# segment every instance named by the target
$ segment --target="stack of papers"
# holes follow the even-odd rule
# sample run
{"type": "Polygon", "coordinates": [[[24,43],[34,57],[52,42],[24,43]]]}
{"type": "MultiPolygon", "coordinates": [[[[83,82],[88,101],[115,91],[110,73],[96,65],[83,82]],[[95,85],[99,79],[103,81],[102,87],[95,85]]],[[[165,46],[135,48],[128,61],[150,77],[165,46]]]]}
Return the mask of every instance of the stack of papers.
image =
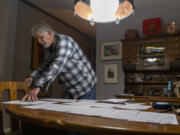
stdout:
{"type": "MultiPolygon", "coordinates": [[[[68,102],[69,101],[68,99],[66,103],[58,104],[57,103],[63,101],[63,99],[56,99],[55,103],[55,100],[42,100],[34,102],[28,102],[14,101],[4,102],[4,104],[19,104],[23,106],[20,106],[24,108],[35,109],[40,109],[54,111],[63,112],[81,115],[92,116],[108,118],[123,120],[141,122],[149,123],[164,124],[178,125],[178,122],[175,114],[170,114],[151,112],[147,112],[139,111],[143,109],[147,109],[152,106],[147,106],[141,103],[135,103],[117,104],[101,103],[97,102],[94,100],[79,100],[78,102],[75,100],[68,102]],[[122,108],[126,110],[119,109],[117,108],[122,108]]],[[[128,99],[118,100],[120,99],[109,99],[108,102],[110,101],[116,103],[120,103],[128,101],[128,99]]]]}

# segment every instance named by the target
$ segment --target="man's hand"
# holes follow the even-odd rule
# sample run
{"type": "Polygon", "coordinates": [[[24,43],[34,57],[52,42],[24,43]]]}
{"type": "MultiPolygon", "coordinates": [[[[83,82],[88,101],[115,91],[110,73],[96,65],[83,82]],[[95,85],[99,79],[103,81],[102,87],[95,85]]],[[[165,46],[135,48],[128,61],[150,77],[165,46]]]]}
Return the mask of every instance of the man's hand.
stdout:
{"type": "Polygon", "coordinates": [[[32,83],[32,77],[28,77],[24,79],[26,80],[25,81],[28,86],[30,86],[32,83]]]}
{"type": "Polygon", "coordinates": [[[37,96],[40,91],[40,88],[38,87],[36,88],[34,88],[27,93],[21,100],[22,101],[26,101],[24,100],[31,101],[37,101],[38,99],[38,97],[37,96]]]}

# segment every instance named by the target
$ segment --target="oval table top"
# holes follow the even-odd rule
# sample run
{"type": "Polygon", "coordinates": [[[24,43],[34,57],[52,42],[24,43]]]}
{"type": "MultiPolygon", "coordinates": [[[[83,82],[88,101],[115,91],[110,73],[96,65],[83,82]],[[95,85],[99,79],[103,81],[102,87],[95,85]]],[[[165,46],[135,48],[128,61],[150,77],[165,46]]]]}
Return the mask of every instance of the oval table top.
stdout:
{"type": "MultiPolygon", "coordinates": [[[[42,110],[23,108],[19,105],[10,104],[6,106],[6,111],[13,117],[15,117],[23,121],[24,121],[36,124],[43,126],[50,127],[67,130],[71,131],[75,131],[85,133],[94,134],[92,135],[99,134],[107,135],[124,134],[147,134],[158,134],[165,135],[170,134],[175,135],[180,134],[180,125],[174,125],[154,124],[148,123],[136,122],[121,120],[106,118],[94,117],[90,116],[86,116],[54,111],[42,110]]],[[[180,120],[179,116],[178,115],[177,118],[179,124],[180,120]]]]}

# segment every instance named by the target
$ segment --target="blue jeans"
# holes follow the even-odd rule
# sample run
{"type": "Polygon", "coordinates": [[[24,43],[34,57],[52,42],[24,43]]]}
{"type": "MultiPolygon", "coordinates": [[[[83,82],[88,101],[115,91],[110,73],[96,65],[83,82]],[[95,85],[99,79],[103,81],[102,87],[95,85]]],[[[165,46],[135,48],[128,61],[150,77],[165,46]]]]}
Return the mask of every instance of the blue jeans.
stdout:
{"type": "MultiPolygon", "coordinates": [[[[88,99],[95,100],[96,98],[95,94],[96,96],[95,91],[95,85],[89,92],[82,96],[78,97],[78,99],[88,99]]],[[[74,99],[73,95],[70,94],[69,97],[70,99],[74,99]]]]}
{"type": "Polygon", "coordinates": [[[84,95],[79,97],[78,99],[90,99],[95,100],[96,99],[95,94],[95,85],[89,92],[84,95]]]}

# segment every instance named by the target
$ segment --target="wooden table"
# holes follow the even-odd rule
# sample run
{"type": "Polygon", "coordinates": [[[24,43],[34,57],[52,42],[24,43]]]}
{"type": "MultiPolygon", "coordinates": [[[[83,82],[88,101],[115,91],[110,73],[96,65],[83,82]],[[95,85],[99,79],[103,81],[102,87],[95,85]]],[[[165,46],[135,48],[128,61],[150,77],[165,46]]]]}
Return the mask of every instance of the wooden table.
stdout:
{"type": "MultiPolygon", "coordinates": [[[[18,105],[15,105],[11,104],[6,107],[6,111],[12,116],[24,121],[40,125],[47,127],[51,127],[70,131],[74,131],[91,134],[93,135],[97,134],[98,135],[115,135],[124,134],[129,135],[140,134],[145,135],[150,134],[154,135],[157,134],[161,135],[165,135],[169,134],[176,135],[180,134],[180,125],[177,126],[173,125],[167,125],[155,124],[136,122],[106,118],[95,117],[79,115],[71,114],[60,112],[51,111],[43,110],[36,110],[23,108],[18,105]]],[[[177,118],[179,123],[180,123],[180,119],[178,116],[177,118]]]]}

